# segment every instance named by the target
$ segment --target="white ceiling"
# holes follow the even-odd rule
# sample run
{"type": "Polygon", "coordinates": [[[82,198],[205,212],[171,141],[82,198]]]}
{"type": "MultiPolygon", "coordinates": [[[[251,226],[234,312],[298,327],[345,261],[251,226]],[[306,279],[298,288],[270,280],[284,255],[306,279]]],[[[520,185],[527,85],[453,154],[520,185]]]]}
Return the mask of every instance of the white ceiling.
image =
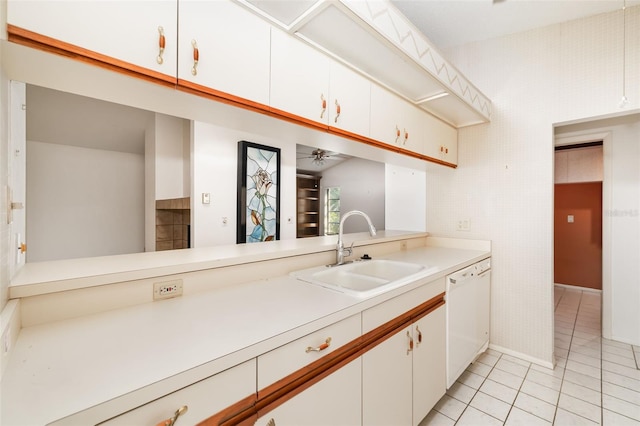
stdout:
{"type": "Polygon", "coordinates": [[[27,140],[68,145],[82,147],[140,154],[144,153],[145,130],[149,121],[154,115],[150,112],[130,107],[27,84],[27,111],[26,132],[27,140]]]}
{"type": "MultiPolygon", "coordinates": [[[[496,2],[489,0],[390,0],[425,36],[442,51],[471,42],[484,40],[492,38],[616,10],[621,11],[625,0],[507,0],[496,2]]],[[[640,0],[626,0],[627,7],[639,5],[640,0]]]]}

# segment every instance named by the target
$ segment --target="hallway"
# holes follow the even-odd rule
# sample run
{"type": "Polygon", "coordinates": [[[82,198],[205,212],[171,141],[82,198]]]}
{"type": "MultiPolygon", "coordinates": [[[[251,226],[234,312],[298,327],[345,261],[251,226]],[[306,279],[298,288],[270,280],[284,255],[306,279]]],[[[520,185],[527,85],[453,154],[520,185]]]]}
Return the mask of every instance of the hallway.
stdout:
{"type": "Polygon", "coordinates": [[[603,425],[607,426],[640,425],[640,347],[601,338],[601,293],[555,285],[555,350],[557,366],[551,370],[490,349],[468,368],[424,420],[421,425],[556,425],[603,425]]]}

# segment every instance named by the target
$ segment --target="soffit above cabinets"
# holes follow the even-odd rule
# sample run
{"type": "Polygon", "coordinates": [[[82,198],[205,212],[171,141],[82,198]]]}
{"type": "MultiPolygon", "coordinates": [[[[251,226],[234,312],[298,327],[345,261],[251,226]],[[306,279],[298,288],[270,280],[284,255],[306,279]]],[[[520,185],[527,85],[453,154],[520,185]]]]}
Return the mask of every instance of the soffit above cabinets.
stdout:
{"type": "Polygon", "coordinates": [[[418,31],[398,9],[387,0],[302,0],[298,1],[274,0],[235,0],[281,28],[341,61],[434,115],[458,128],[488,122],[491,117],[491,101],[446,60],[422,33],[418,31]]]}

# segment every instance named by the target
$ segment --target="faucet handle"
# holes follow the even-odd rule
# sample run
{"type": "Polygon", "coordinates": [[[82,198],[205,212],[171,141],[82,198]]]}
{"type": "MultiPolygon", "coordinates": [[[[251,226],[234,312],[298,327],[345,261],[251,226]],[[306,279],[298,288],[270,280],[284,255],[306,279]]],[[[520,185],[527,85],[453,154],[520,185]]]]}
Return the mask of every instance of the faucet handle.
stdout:
{"type": "Polygon", "coordinates": [[[353,251],[353,246],[354,242],[352,242],[350,246],[348,248],[344,248],[344,253],[347,253],[343,256],[348,256],[352,255],[353,251]]]}

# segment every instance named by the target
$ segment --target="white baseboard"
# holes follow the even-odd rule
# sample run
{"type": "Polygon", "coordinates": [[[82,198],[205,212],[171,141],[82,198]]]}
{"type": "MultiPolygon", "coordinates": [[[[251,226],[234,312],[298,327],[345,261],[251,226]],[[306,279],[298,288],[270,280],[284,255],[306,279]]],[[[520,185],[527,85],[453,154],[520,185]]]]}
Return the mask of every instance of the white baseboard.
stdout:
{"type": "Polygon", "coordinates": [[[603,290],[599,289],[595,289],[591,288],[565,284],[558,283],[554,283],[554,286],[556,286],[564,288],[576,290],[589,292],[601,294],[603,290]]]}
{"type": "Polygon", "coordinates": [[[489,348],[503,353],[526,361],[545,367],[550,369],[554,369],[555,365],[555,360],[547,361],[537,358],[506,348],[490,343],[489,348]]]}

